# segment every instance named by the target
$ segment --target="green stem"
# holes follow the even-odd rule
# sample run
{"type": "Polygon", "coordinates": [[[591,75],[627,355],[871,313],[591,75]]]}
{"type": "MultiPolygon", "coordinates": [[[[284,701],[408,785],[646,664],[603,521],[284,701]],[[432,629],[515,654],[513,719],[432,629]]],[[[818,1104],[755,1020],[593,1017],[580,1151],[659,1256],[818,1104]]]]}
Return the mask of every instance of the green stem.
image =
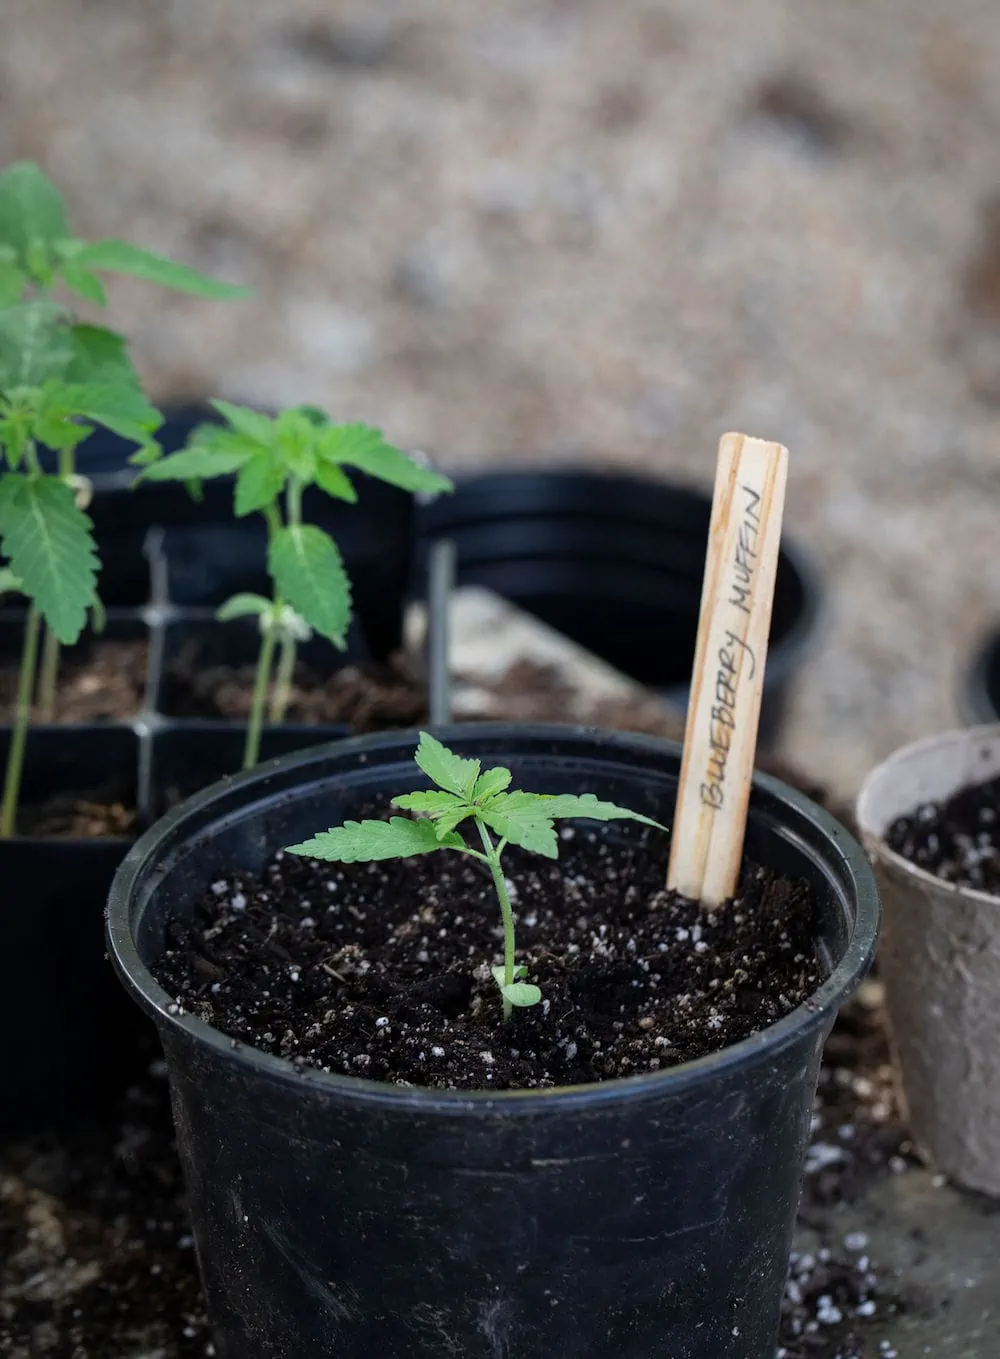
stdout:
{"type": "Polygon", "coordinates": [[[55,718],[55,707],[61,652],[60,642],[48,625],[46,624],[42,649],[42,660],[39,678],[37,698],[39,720],[44,723],[52,723],[55,718]]]}
{"type": "Polygon", "coordinates": [[[31,717],[31,706],[37,668],[40,616],[33,603],[28,612],[22,648],[14,725],[7,761],[2,802],[0,806],[0,838],[8,838],[14,835],[27,738],[31,717]]]}
{"type": "Polygon", "coordinates": [[[287,488],[286,499],[287,518],[290,525],[297,525],[301,523],[302,517],[302,505],[303,483],[298,477],[292,476],[289,480],[287,488]]]}
{"type": "MultiPolygon", "coordinates": [[[[515,952],[515,927],[513,913],[501,864],[500,851],[493,843],[486,826],[476,817],[476,823],[484,848],[486,860],[489,865],[501,910],[504,934],[504,985],[511,986],[514,980],[515,952]]],[[[510,1019],[514,1007],[504,996],[503,1003],[503,1015],[505,1021],[510,1019]]]]}
{"type": "MultiPolygon", "coordinates": [[[[61,643],[46,623],[44,634],[42,661],[37,695],[40,722],[54,722],[57,686],[61,655],[61,643]]],[[[70,478],[75,472],[75,445],[58,450],[58,474],[60,478],[70,478]]]]}
{"type": "Polygon", "coordinates": [[[276,677],[271,699],[269,718],[271,723],[278,724],[284,722],[290,699],[297,652],[297,644],[293,635],[287,631],[282,634],[276,677]]]}
{"type": "Polygon", "coordinates": [[[276,641],[274,628],[268,628],[262,636],[251,709],[244,752],[243,769],[254,768],[259,759],[261,734],[265,708],[270,681],[276,641]]]}

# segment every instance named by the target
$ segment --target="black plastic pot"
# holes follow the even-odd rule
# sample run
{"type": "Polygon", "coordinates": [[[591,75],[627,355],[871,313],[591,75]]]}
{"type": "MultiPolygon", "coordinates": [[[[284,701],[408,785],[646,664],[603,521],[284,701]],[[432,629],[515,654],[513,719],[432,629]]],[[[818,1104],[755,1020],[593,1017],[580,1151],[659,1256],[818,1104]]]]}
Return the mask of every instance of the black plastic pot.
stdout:
{"type": "Polygon", "coordinates": [[[973,724],[986,724],[1000,721],[1000,628],[993,631],[981,642],[965,680],[962,706],[967,720],[973,724]]]}
{"type": "MultiPolygon", "coordinates": [[[[746,851],[779,871],[808,879],[815,892],[818,935],[829,978],[804,1007],[750,1040],[685,1067],[605,1084],[543,1092],[444,1093],[306,1072],[229,1039],[174,1006],[148,970],[162,949],[167,917],[190,916],[207,883],[235,868],[257,868],[275,849],[340,820],[372,796],[383,799],[412,783],[412,737],[384,734],[299,753],[199,795],[148,832],[130,852],[111,889],[108,932],[112,956],[127,988],[160,1030],[169,1070],[177,1134],[190,1196],[198,1254],[220,1359],[368,1359],[379,1354],[401,1359],[771,1359],[822,1045],[835,1014],[871,962],[880,911],[871,870],[859,846],[819,808],[772,779],[757,778],[746,851]]],[[[512,767],[517,783],[550,791],[591,791],[667,819],[675,797],[680,751],[670,742],[563,727],[464,726],[440,733],[457,750],[512,767]]]]}
{"type": "MultiPolygon", "coordinates": [[[[433,539],[448,536],[456,542],[458,583],[485,586],[543,620],[627,674],[685,704],[692,670],[711,507],[710,497],[699,491],[650,479],[590,471],[488,473],[458,480],[455,493],[422,509],[419,521],[422,564],[433,539]]],[[[802,554],[785,540],[779,561],[760,729],[760,745],[773,744],[779,733],[791,678],[816,627],[820,603],[819,578],[802,554]]]]}

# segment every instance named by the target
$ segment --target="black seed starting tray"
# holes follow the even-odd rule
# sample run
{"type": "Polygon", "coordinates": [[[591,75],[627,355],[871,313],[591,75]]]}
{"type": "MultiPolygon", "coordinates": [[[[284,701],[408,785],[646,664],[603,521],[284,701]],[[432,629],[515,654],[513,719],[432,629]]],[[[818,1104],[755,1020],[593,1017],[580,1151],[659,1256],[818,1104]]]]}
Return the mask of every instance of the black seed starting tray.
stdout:
{"type": "MultiPolygon", "coordinates": [[[[95,486],[91,508],[102,564],[99,586],[108,621],[99,639],[89,632],[63,653],[60,674],[67,677],[101,640],[135,644],[126,659],[133,668],[144,645],[145,655],[132,714],[35,725],[28,734],[18,835],[0,844],[0,1129],[38,1128],[70,1121],[117,1094],[152,1048],[152,1032],[118,986],[104,957],[103,910],[112,877],[137,833],[180,800],[242,766],[245,721],[201,715],[185,695],[184,673],[255,664],[258,640],[256,620],[217,623],[214,610],[237,590],[270,593],[265,569],[265,532],[259,516],[233,521],[231,480],[207,483],[199,501],[180,485],[139,485],[127,462],[130,446],[101,432],[82,445],[77,464],[95,486]]],[[[344,556],[354,593],[354,618],[344,653],[319,638],[300,647],[300,660],[320,682],[345,664],[385,660],[401,643],[403,611],[413,555],[414,509],[411,495],[357,473],[352,475],[359,497],[356,505],[307,496],[305,514],[332,533],[344,556]]],[[[346,725],[291,723],[263,727],[261,760],[349,734],[346,725]]],[[[25,612],[13,609],[0,612],[0,666],[17,667],[25,612]]],[[[158,436],[167,452],[183,446],[192,427],[211,414],[195,410],[170,419],[158,436]]],[[[9,721],[0,727],[0,759],[5,760],[12,733],[9,721]]],[[[123,676],[105,674],[101,685],[111,690],[123,676]]]]}

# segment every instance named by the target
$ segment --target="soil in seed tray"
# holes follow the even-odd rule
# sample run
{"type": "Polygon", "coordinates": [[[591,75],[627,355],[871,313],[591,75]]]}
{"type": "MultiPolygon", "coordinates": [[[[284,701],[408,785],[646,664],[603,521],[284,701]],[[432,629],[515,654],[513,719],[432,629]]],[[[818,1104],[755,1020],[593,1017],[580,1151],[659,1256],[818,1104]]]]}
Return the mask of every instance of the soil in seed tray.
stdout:
{"type": "MultiPolygon", "coordinates": [[[[148,647],[145,639],[130,640],[97,640],[76,650],[64,649],[61,658],[54,720],[61,723],[80,723],[109,720],[125,720],[135,715],[142,707],[147,681],[148,647]]],[[[15,707],[18,677],[16,664],[0,668],[0,709],[10,717],[15,707]]]]}
{"type": "Polygon", "coordinates": [[[924,803],[891,824],[886,835],[887,842],[892,849],[918,866],[948,882],[1000,895],[1000,777],[959,790],[948,801],[924,803]]]}
{"type": "Polygon", "coordinates": [[[518,960],[542,989],[543,1002],[503,1022],[490,966],[502,960],[500,917],[488,871],[476,861],[448,854],[372,864],[331,866],[279,853],[260,875],[239,872],[208,887],[191,924],[173,921],[157,977],[181,1007],[243,1042],[300,1064],[382,1081],[441,1088],[538,1088],[599,1081],[668,1067],[729,1046],[785,1016],[817,988],[824,974],[815,952],[812,904],[807,886],[749,866],[737,900],[714,914],[663,888],[668,837],[645,828],[626,834],[564,826],[558,863],[510,850],[504,860],[518,915],[518,960]]]}
{"type": "MultiPolygon", "coordinates": [[[[386,665],[346,666],[328,675],[320,675],[302,662],[296,665],[286,720],[309,724],[348,724],[356,733],[405,728],[424,720],[427,712],[426,691],[400,660],[386,665]]],[[[168,667],[165,709],[173,716],[188,718],[210,718],[245,721],[250,715],[256,664],[236,666],[200,666],[198,641],[192,638],[168,667]]]]}
{"type": "Polygon", "coordinates": [[[133,801],[115,781],[89,791],[56,793],[42,802],[25,804],[18,810],[17,829],[19,834],[36,837],[75,838],[130,837],[136,832],[137,816],[133,801]]]}

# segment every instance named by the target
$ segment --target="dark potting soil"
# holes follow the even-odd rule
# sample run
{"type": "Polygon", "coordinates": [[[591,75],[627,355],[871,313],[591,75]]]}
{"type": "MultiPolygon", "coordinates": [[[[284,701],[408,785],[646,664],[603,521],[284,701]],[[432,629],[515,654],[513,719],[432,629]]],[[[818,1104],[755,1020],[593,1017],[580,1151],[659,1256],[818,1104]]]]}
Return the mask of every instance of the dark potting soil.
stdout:
{"type": "Polygon", "coordinates": [[[131,798],[122,795],[123,791],[115,782],[80,792],[60,792],[40,802],[23,804],[18,810],[17,830],[20,835],[47,838],[74,838],[131,837],[136,831],[138,816],[131,798]]]}
{"type": "Polygon", "coordinates": [[[208,886],[192,924],[171,922],[168,947],[156,968],[158,979],[183,1007],[232,1037],[300,1064],[382,1081],[441,1088],[537,1088],[592,1082],[664,1068],[727,1047],[780,1019],[816,990],[824,975],[815,951],[812,903],[806,885],[748,866],[736,901],[712,914],[663,887],[668,838],[650,829],[613,834],[581,825],[563,827],[558,863],[510,850],[504,860],[518,922],[518,960],[542,990],[543,1002],[503,1022],[490,966],[502,960],[502,927],[489,872],[477,862],[452,854],[359,865],[322,864],[279,852],[261,875],[241,871],[208,886]]]}
{"type": "MultiPolygon", "coordinates": [[[[356,733],[405,728],[427,719],[427,691],[401,660],[385,665],[348,666],[322,676],[300,661],[296,666],[286,720],[308,724],[347,724],[356,733]]],[[[250,715],[256,665],[226,666],[201,666],[197,638],[186,643],[167,671],[168,688],[164,708],[173,716],[185,718],[210,718],[245,721],[250,715]]]]}
{"type": "Polygon", "coordinates": [[[1000,777],[959,790],[944,803],[926,802],[892,823],[886,834],[887,844],[899,854],[943,880],[1000,896],[1000,777]]]}
{"type": "MultiPolygon", "coordinates": [[[[83,723],[108,720],[123,720],[133,717],[142,707],[147,685],[148,645],[145,639],[130,640],[95,640],[76,649],[64,649],[61,658],[54,719],[60,723],[83,723]]],[[[0,710],[9,718],[14,709],[18,682],[17,665],[0,667],[0,710]]]]}

